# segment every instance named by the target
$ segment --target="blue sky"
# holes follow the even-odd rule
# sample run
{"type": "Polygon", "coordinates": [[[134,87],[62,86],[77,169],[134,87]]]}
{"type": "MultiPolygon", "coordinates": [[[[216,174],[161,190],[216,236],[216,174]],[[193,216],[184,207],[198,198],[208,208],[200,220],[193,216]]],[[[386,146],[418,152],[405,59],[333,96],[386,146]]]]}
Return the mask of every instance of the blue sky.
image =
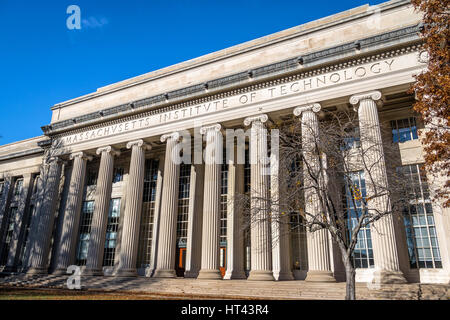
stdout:
{"type": "MultiPolygon", "coordinates": [[[[266,35],[342,11],[368,3],[368,0],[311,1],[291,0],[164,0],[94,1],[90,0],[48,1],[0,0],[0,145],[41,135],[41,126],[49,123],[51,116],[50,107],[57,103],[92,92],[100,87],[266,35]],[[66,25],[68,5],[79,5],[81,10],[82,30],[69,30],[66,25]]],[[[371,6],[385,1],[370,0],[371,6]]]]}

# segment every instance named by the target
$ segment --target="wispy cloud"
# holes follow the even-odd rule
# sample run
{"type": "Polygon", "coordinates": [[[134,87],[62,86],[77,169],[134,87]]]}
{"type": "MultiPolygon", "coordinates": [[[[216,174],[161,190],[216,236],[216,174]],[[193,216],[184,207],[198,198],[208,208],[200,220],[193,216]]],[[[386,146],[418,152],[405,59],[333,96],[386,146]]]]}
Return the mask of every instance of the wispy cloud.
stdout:
{"type": "Polygon", "coordinates": [[[105,17],[99,18],[93,17],[91,16],[86,19],[82,19],[82,28],[91,29],[101,28],[108,24],[109,23],[108,19],[104,18],[105,17]]]}

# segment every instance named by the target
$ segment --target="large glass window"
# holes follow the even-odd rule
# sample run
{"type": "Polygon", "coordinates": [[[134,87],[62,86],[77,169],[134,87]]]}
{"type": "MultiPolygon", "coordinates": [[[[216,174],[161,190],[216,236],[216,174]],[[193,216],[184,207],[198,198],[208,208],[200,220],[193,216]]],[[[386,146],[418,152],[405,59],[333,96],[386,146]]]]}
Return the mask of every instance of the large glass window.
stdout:
{"type": "Polygon", "coordinates": [[[15,183],[14,194],[16,196],[20,195],[22,193],[23,185],[23,179],[17,179],[15,183]]]}
{"type": "Polygon", "coordinates": [[[18,266],[23,266],[24,265],[25,251],[29,242],[29,235],[31,223],[32,218],[35,213],[35,207],[34,205],[30,205],[25,227],[24,242],[21,247],[20,252],[19,261],[18,266]]]}
{"type": "Polygon", "coordinates": [[[106,231],[105,246],[103,258],[103,266],[114,266],[115,253],[117,242],[117,235],[119,223],[120,215],[120,210],[121,198],[114,198],[116,199],[111,199],[109,209],[107,226],[106,231]]]}
{"type": "Polygon", "coordinates": [[[123,179],[124,169],[121,167],[115,167],[113,173],[113,183],[115,183],[123,181],[123,179]]]}
{"type": "Polygon", "coordinates": [[[188,214],[189,210],[190,177],[191,166],[183,163],[180,166],[179,193],[178,202],[177,229],[177,245],[180,249],[186,247],[187,243],[188,214]]]}
{"type": "Polygon", "coordinates": [[[87,172],[86,185],[89,186],[93,186],[97,184],[98,173],[97,170],[90,168],[87,172]]]}
{"type": "Polygon", "coordinates": [[[396,120],[392,120],[391,123],[393,138],[394,143],[400,142],[404,142],[410,140],[418,139],[416,121],[414,117],[409,118],[396,120]]]}
{"type": "Polygon", "coordinates": [[[227,208],[228,176],[228,165],[225,159],[225,150],[224,153],[224,161],[221,167],[221,191],[220,214],[220,247],[226,247],[227,241],[227,208]]]}
{"type": "Polygon", "coordinates": [[[299,212],[292,212],[290,217],[291,223],[290,222],[291,228],[290,234],[291,236],[292,260],[292,270],[308,270],[307,257],[307,248],[306,231],[306,227],[301,216],[299,212]]]}
{"type": "Polygon", "coordinates": [[[79,266],[86,265],[91,227],[92,217],[94,210],[94,201],[84,201],[83,204],[81,215],[79,230],[79,238],[76,259],[76,264],[79,266]]]}
{"type": "MultiPolygon", "coordinates": [[[[244,230],[244,253],[245,257],[244,266],[246,272],[248,273],[251,269],[251,240],[250,227],[251,226],[247,225],[244,230]]],[[[251,170],[249,150],[247,147],[245,151],[244,175],[244,193],[248,196],[250,196],[251,186],[251,170]]],[[[251,213],[245,212],[249,215],[251,213]]]]}
{"type": "Polygon", "coordinates": [[[360,132],[359,127],[355,127],[349,130],[348,129],[348,134],[344,137],[343,141],[343,145],[341,146],[341,150],[349,150],[355,148],[359,148],[361,144],[360,141],[360,132]]]}
{"type": "Polygon", "coordinates": [[[442,263],[439,248],[432,206],[429,194],[428,186],[425,174],[418,164],[414,164],[397,168],[406,177],[406,184],[408,201],[403,210],[404,221],[406,230],[408,250],[411,268],[442,268],[442,263]]]}
{"type": "Polygon", "coordinates": [[[7,221],[6,230],[4,241],[0,258],[0,265],[6,265],[9,252],[9,249],[14,229],[14,225],[15,217],[17,213],[18,209],[17,207],[11,207],[10,210],[7,221]]]}
{"type": "Polygon", "coordinates": [[[143,200],[143,205],[140,228],[140,235],[138,259],[138,267],[142,267],[142,268],[150,266],[151,258],[151,253],[153,237],[154,209],[155,209],[156,189],[157,184],[159,160],[148,159],[145,163],[144,185],[143,200]]]}
{"type": "MultiPolygon", "coordinates": [[[[361,199],[357,199],[353,200],[352,197],[351,188],[361,194],[362,198],[366,198],[366,188],[365,184],[364,171],[350,173],[351,184],[346,181],[346,208],[348,216],[348,235],[350,240],[352,231],[357,224],[358,220],[361,216],[362,212],[362,204],[361,199]]],[[[370,268],[374,267],[374,262],[372,244],[370,226],[365,226],[360,229],[357,236],[358,240],[353,253],[353,262],[355,268],[370,268]]]]}

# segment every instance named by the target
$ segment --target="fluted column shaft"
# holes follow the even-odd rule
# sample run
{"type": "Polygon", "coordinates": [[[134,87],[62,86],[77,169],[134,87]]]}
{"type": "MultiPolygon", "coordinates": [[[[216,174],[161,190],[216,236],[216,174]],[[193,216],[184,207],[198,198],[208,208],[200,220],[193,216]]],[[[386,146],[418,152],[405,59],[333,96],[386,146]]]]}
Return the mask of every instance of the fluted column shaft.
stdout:
{"type": "Polygon", "coordinates": [[[161,210],[157,263],[157,268],[153,277],[165,278],[163,277],[176,277],[175,269],[176,245],[176,228],[177,218],[180,164],[176,162],[180,151],[177,144],[180,136],[177,132],[161,136],[161,143],[167,140],[166,145],[164,176],[161,210]]]}
{"type": "MultiPolygon", "coordinates": [[[[12,189],[13,179],[10,177],[6,177],[3,181],[4,185],[3,186],[3,191],[2,195],[0,199],[0,241],[3,242],[4,240],[4,234],[7,227],[6,225],[7,223],[7,216],[8,218],[7,210],[9,210],[9,200],[12,193],[12,189]]],[[[2,249],[2,246],[0,243],[0,253],[2,249]]]]}
{"type": "MultiPolygon", "coordinates": [[[[358,112],[361,141],[361,147],[364,164],[367,200],[367,206],[369,211],[389,212],[391,208],[389,196],[386,193],[388,186],[385,161],[380,128],[377,105],[376,101],[380,100],[382,96],[379,91],[371,92],[355,95],[350,98],[350,103],[357,107],[358,112]]],[[[373,247],[375,267],[374,280],[379,283],[402,283],[406,281],[400,269],[397,246],[395,236],[394,223],[392,215],[388,214],[371,224],[371,232],[373,247]]]]}
{"type": "Polygon", "coordinates": [[[55,273],[65,274],[69,265],[71,265],[74,255],[76,244],[76,240],[80,217],[81,208],[86,170],[86,165],[88,160],[93,159],[87,156],[82,152],[71,154],[71,158],[73,161],[73,166],[70,181],[69,191],[67,197],[64,213],[64,218],[61,235],[60,243],[57,255],[57,261],[55,273]]]}
{"type": "Polygon", "coordinates": [[[58,197],[62,166],[62,161],[57,157],[49,159],[48,170],[43,178],[45,182],[43,191],[41,189],[41,198],[38,204],[36,219],[33,224],[34,224],[32,231],[34,234],[32,248],[32,254],[28,274],[47,274],[49,252],[52,233],[54,224],[55,212],[59,196],[58,197]]]}
{"type": "Polygon", "coordinates": [[[5,272],[15,272],[17,265],[19,257],[21,245],[20,241],[24,232],[24,218],[27,204],[30,194],[30,189],[32,186],[33,174],[26,174],[23,178],[23,186],[19,201],[17,213],[14,217],[10,217],[10,221],[14,221],[14,227],[13,231],[9,245],[9,251],[6,265],[5,272]]]}
{"type": "MultiPolygon", "coordinates": [[[[321,108],[319,103],[309,105],[298,107],[294,110],[294,115],[301,116],[302,144],[304,161],[303,166],[304,174],[305,200],[305,212],[309,213],[306,218],[310,221],[321,214],[321,209],[319,201],[318,189],[321,189],[325,186],[314,186],[312,177],[320,177],[320,159],[315,149],[319,139],[319,123],[317,115],[321,108]]],[[[308,269],[306,281],[332,282],[335,281],[333,275],[331,266],[329,237],[327,229],[320,229],[313,232],[307,231],[308,263],[308,269]]]]}
{"type": "Polygon", "coordinates": [[[103,273],[102,268],[107,222],[111,197],[114,162],[114,156],[119,154],[112,147],[109,146],[97,149],[97,154],[102,156],[101,157],[95,196],[94,210],[91,225],[91,230],[89,240],[85,274],[92,275],[102,275],[103,273]]]}
{"type": "Polygon", "coordinates": [[[244,232],[241,207],[238,202],[237,196],[243,194],[244,182],[244,163],[238,163],[237,158],[237,149],[234,145],[234,156],[230,159],[228,159],[227,212],[227,268],[223,279],[245,279],[246,277],[244,270],[244,232]]]}
{"type": "Polygon", "coordinates": [[[258,116],[246,118],[243,123],[247,126],[252,125],[250,139],[251,188],[251,269],[248,280],[274,280],[272,268],[272,247],[270,217],[270,209],[268,203],[270,179],[269,179],[268,164],[263,162],[268,155],[267,136],[267,131],[263,125],[268,119],[267,115],[263,114],[258,116]]]}
{"type": "Polygon", "coordinates": [[[218,123],[215,125],[201,128],[200,133],[205,135],[206,140],[204,190],[203,209],[202,240],[202,250],[201,267],[198,278],[203,279],[222,279],[219,267],[219,253],[220,245],[219,241],[220,219],[221,174],[222,152],[222,135],[220,131],[221,127],[218,123]]]}
{"type": "Polygon", "coordinates": [[[132,148],[131,160],[126,192],[126,206],[125,210],[121,243],[120,260],[118,275],[125,276],[137,276],[136,264],[141,216],[142,206],[143,190],[145,167],[145,151],[151,149],[150,145],[145,144],[143,140],[137,140],[127,144],[128,149],[132,148]]]}

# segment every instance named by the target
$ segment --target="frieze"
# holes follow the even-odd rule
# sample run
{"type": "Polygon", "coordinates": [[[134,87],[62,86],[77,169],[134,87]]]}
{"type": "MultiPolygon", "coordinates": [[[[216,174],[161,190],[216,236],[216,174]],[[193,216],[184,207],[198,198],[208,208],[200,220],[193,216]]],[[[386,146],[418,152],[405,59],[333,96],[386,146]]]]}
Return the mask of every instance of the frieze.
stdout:
{"type": "MultiPolygon", "coordinates": [[[[144,114],[139,114],[124,120],[117,121],[108,125],[104,125],[74,134],[56,137],[54,141],[54,147],[58,148],[105,137],[114,136],[119,134],[157,126],[164,124],[214,113],[233,108],[260,103],[337,85],[394,72],[411,66],[411,55],[415,56],[416,52],[408,55],[390,57],[388,56],[374,61],[367,61],[358,65],[351,65],[341,69],[329,69],[323,74],[310,75],[309,77],[291,77],[289,82],[273,82],[268,86],[260,86],[251,91],[243,91],[235,90],[235,94],[230,96],[224,96],[215,100],[202,102],[195,104],[168,108],[161,112],[152,112],[144,114]]],[[[413,61],[417,61],[414,57],[413,61]]]]}
{"type": "MultiPolygon", "coordinates": [[[[166,100],[173,99],[182,98],[193,94],[206,92],[207,88],[213,89],[232,84],[237,84],[252,77],[260,77],[295,70],[300,65],[306,66],[311,63],[331,57],[348,53],[363,46],[367,47],[373,45],[383,42],[405,38],[411,41],[412,37],[418,38],[417,33],[421,25],[415,25],[368,38],[312,53],[299,57],[279,62],[266,66],[218,79],[212,80],[202,84],[198,84],[190,87],[177,90],[164,94],[139,100],[132,103],[135,108],[144,108],[155,106],[161,103],[169,102],[166,100]]],[[[43,133],[48,134],[63,128],[69,127],[75,123],[80,123],[87,122],[111,115],[115,115],[130,110],[130,104],[125,104],[86,115],[48,125],[42,127],[43,133]]]]}

